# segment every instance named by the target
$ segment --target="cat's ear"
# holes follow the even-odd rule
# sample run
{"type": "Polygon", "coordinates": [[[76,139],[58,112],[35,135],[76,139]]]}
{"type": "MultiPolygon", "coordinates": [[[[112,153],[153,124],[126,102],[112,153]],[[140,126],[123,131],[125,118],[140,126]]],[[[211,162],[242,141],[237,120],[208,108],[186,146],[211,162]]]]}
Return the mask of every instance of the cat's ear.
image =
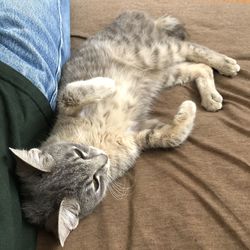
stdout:
{"type": "Polygon", "coordinates": [[[74,199],[70,199],[64,198],[60,205],[58,217],[58,235],[60,243],[63,248],[64,244],[64,243],[71,231],[75,229],[78,226],[79,220],[80,206],[78,202],[74,199]]]}
{"type": "Polygon", "coordinates": [[[17,165],[18,169],[17,168],[18,173],[16,174],[20,174],[23,175],[25,171],[30,172],[29,167],[27,167],[30,166],[34,168],[43,172],[50,172],[53,165],[54,161],[53,157],[50,154],[42,152],[42,151],[36,148],[35,148],[28,150],[21,150],[17,149],[9,148],[12,152],[21,162],[19,161],[17,165]],[[25,162],[29,166],[24,166],[23,166],[25,162]]]}

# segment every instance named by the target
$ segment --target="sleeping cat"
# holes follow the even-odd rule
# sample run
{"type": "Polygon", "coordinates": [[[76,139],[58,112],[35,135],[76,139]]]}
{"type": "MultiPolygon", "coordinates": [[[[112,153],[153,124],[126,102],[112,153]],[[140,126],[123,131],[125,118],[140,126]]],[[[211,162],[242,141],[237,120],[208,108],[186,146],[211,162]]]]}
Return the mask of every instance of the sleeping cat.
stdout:
{"type": "Polygon", "coordinates": [[[161,90],[179,84],[184,84],[188,82],[195,82],[201,96],[201,105],[208,111],[217,111],[222,108],[222,97],[217,91],[215,87],[212,67],[227,76],[235,76],[240,68],[235,60],[197,44],[186,41],[186,33],[182,24],[175,17],[165,16],[155,20],[140,12],[126,12],[120,16],[108,27],[83,43],[81,49],[65,66],[62,76],[58,100],[58,115],[56,123],[48,139],[38,148],[27,150],[11,149],[19,160],[17,172],[22,182],[23,210],[25,215],[31,223],[43,225],[48,229],[57,233],[62,247],[71,230],[77,227],[79,220],[91,212],[103,198],[109,185],[133,166],[134,162],[143,150],[154,148],[166,148],[179,146],[189,135],[193,127],[196,111],[196,105],[191,101],[183,102],[173,120],[168,124],[150,118],[149,113],[152,102],[161,90]]]}

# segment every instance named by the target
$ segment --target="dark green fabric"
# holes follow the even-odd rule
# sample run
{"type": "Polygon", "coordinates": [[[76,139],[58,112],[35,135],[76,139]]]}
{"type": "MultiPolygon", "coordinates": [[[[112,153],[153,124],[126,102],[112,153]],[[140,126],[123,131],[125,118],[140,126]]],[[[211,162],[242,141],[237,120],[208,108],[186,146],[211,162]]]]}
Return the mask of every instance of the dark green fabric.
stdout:
{"type": "Polygon", "coordinates": [[[18,191],[18,183],[15,174],[15,162],[8,148],[8,147],[17,148],[30,148],[38,145],[44,138],[48,134],[51,124],[53,113],[49,105],[47,100],[35,86],[24,77],[6,65],[0,62],[0,250],[17,250],[22,249],[24,250],[35,249],[36,241],[36,232],[34,227],[27,223],[22,216],[18,191]]]}

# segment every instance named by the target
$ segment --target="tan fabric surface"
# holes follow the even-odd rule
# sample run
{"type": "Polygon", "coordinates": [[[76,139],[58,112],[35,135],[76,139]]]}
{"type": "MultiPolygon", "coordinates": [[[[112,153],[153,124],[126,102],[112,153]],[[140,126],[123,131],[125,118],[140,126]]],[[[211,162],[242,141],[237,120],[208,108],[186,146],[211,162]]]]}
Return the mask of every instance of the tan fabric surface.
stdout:
{"type": "MultiPolygon", "coordinates": [[[[64,249],[74,250],[83,249],[107,249],[111,250],[122,249],[225,249],[250,249],[250,124],[250,5],[244,4],[229,4],[219,1],[211,6],[211,1],[167,1],[159,0],[119,1],[111,0],[103,1],[93,0],[89,1],[75,0],[72,4],[72,35],[86,36],[100,29],[124,9],[138,9],[145,10],[153,15],[158,16],[168,13],[179,17],[185,22],[192,40],[219,51],[237,59],[242,68],[240,74],[235,78],[228,78],[215,74],[217,88],[224,98],[224,109],[216,113],[208,113],[200,107],[200,98],[195,87],[191,85],[171,89],[164,92],[155,106],[154,114],[161,117],[164,122],[172,118],[181,102],[187,99],[194,100],[198,107],[196,123],[192,134],[189,138],[181,147],[171,150],[158,150],[145,152],[134,167],[120,182],[129,188],[129,194],[121,200],[117,200],[109,193],[101,205],[96,209],[94,213],[81,222],[77,229],[70,236],[66,242],[64,249]]],[[[53,237],[41,230],[38,240],[38,250],[51,249],[61,249],[53,237]]],[[[79,41],[74,40],[75,47],[79,41]]]]}

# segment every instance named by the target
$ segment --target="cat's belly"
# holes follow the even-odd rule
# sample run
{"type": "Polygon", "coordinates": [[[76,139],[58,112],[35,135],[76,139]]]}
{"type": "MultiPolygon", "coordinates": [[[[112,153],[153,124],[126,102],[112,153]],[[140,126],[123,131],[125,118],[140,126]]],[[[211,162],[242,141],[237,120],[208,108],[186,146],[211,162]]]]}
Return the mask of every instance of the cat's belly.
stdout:
{"type": "Polygon", "coordinates": [[[123,134],[118,134],[117,131],[97,131],[93,130],[83,136],[79,136],[76,140],[80,143],[86,144],[100,149],[104,151],[108,156],[112,165],[117,166],[128,165],[132,165],[135,161],[138,156],[139,156],[140,152],[139,148],[135,140],[135,136],[133,132],[126,132],[123,134]]]}
{"type": "Polygon", "coordinates": [[[138,155],[138,147],[135,138],[136,134],[135,129],[137,123],[132,121],[125,124],[125,121],[122,125],[117,123],[108,122],[104,123],[104,122],[101,118],[95,119],[84,119],[79,117],[74,119],[72,117],[66,120],[60,119],[60,123],[59,121],[54,128],[55,134],[53,130],[51,135],[45,143],[46,144],[57,143],[62,141],[83,144],[96,147],[101,149],[109,155],[121,154],[125,156],[126,155],[138,155]]]}

